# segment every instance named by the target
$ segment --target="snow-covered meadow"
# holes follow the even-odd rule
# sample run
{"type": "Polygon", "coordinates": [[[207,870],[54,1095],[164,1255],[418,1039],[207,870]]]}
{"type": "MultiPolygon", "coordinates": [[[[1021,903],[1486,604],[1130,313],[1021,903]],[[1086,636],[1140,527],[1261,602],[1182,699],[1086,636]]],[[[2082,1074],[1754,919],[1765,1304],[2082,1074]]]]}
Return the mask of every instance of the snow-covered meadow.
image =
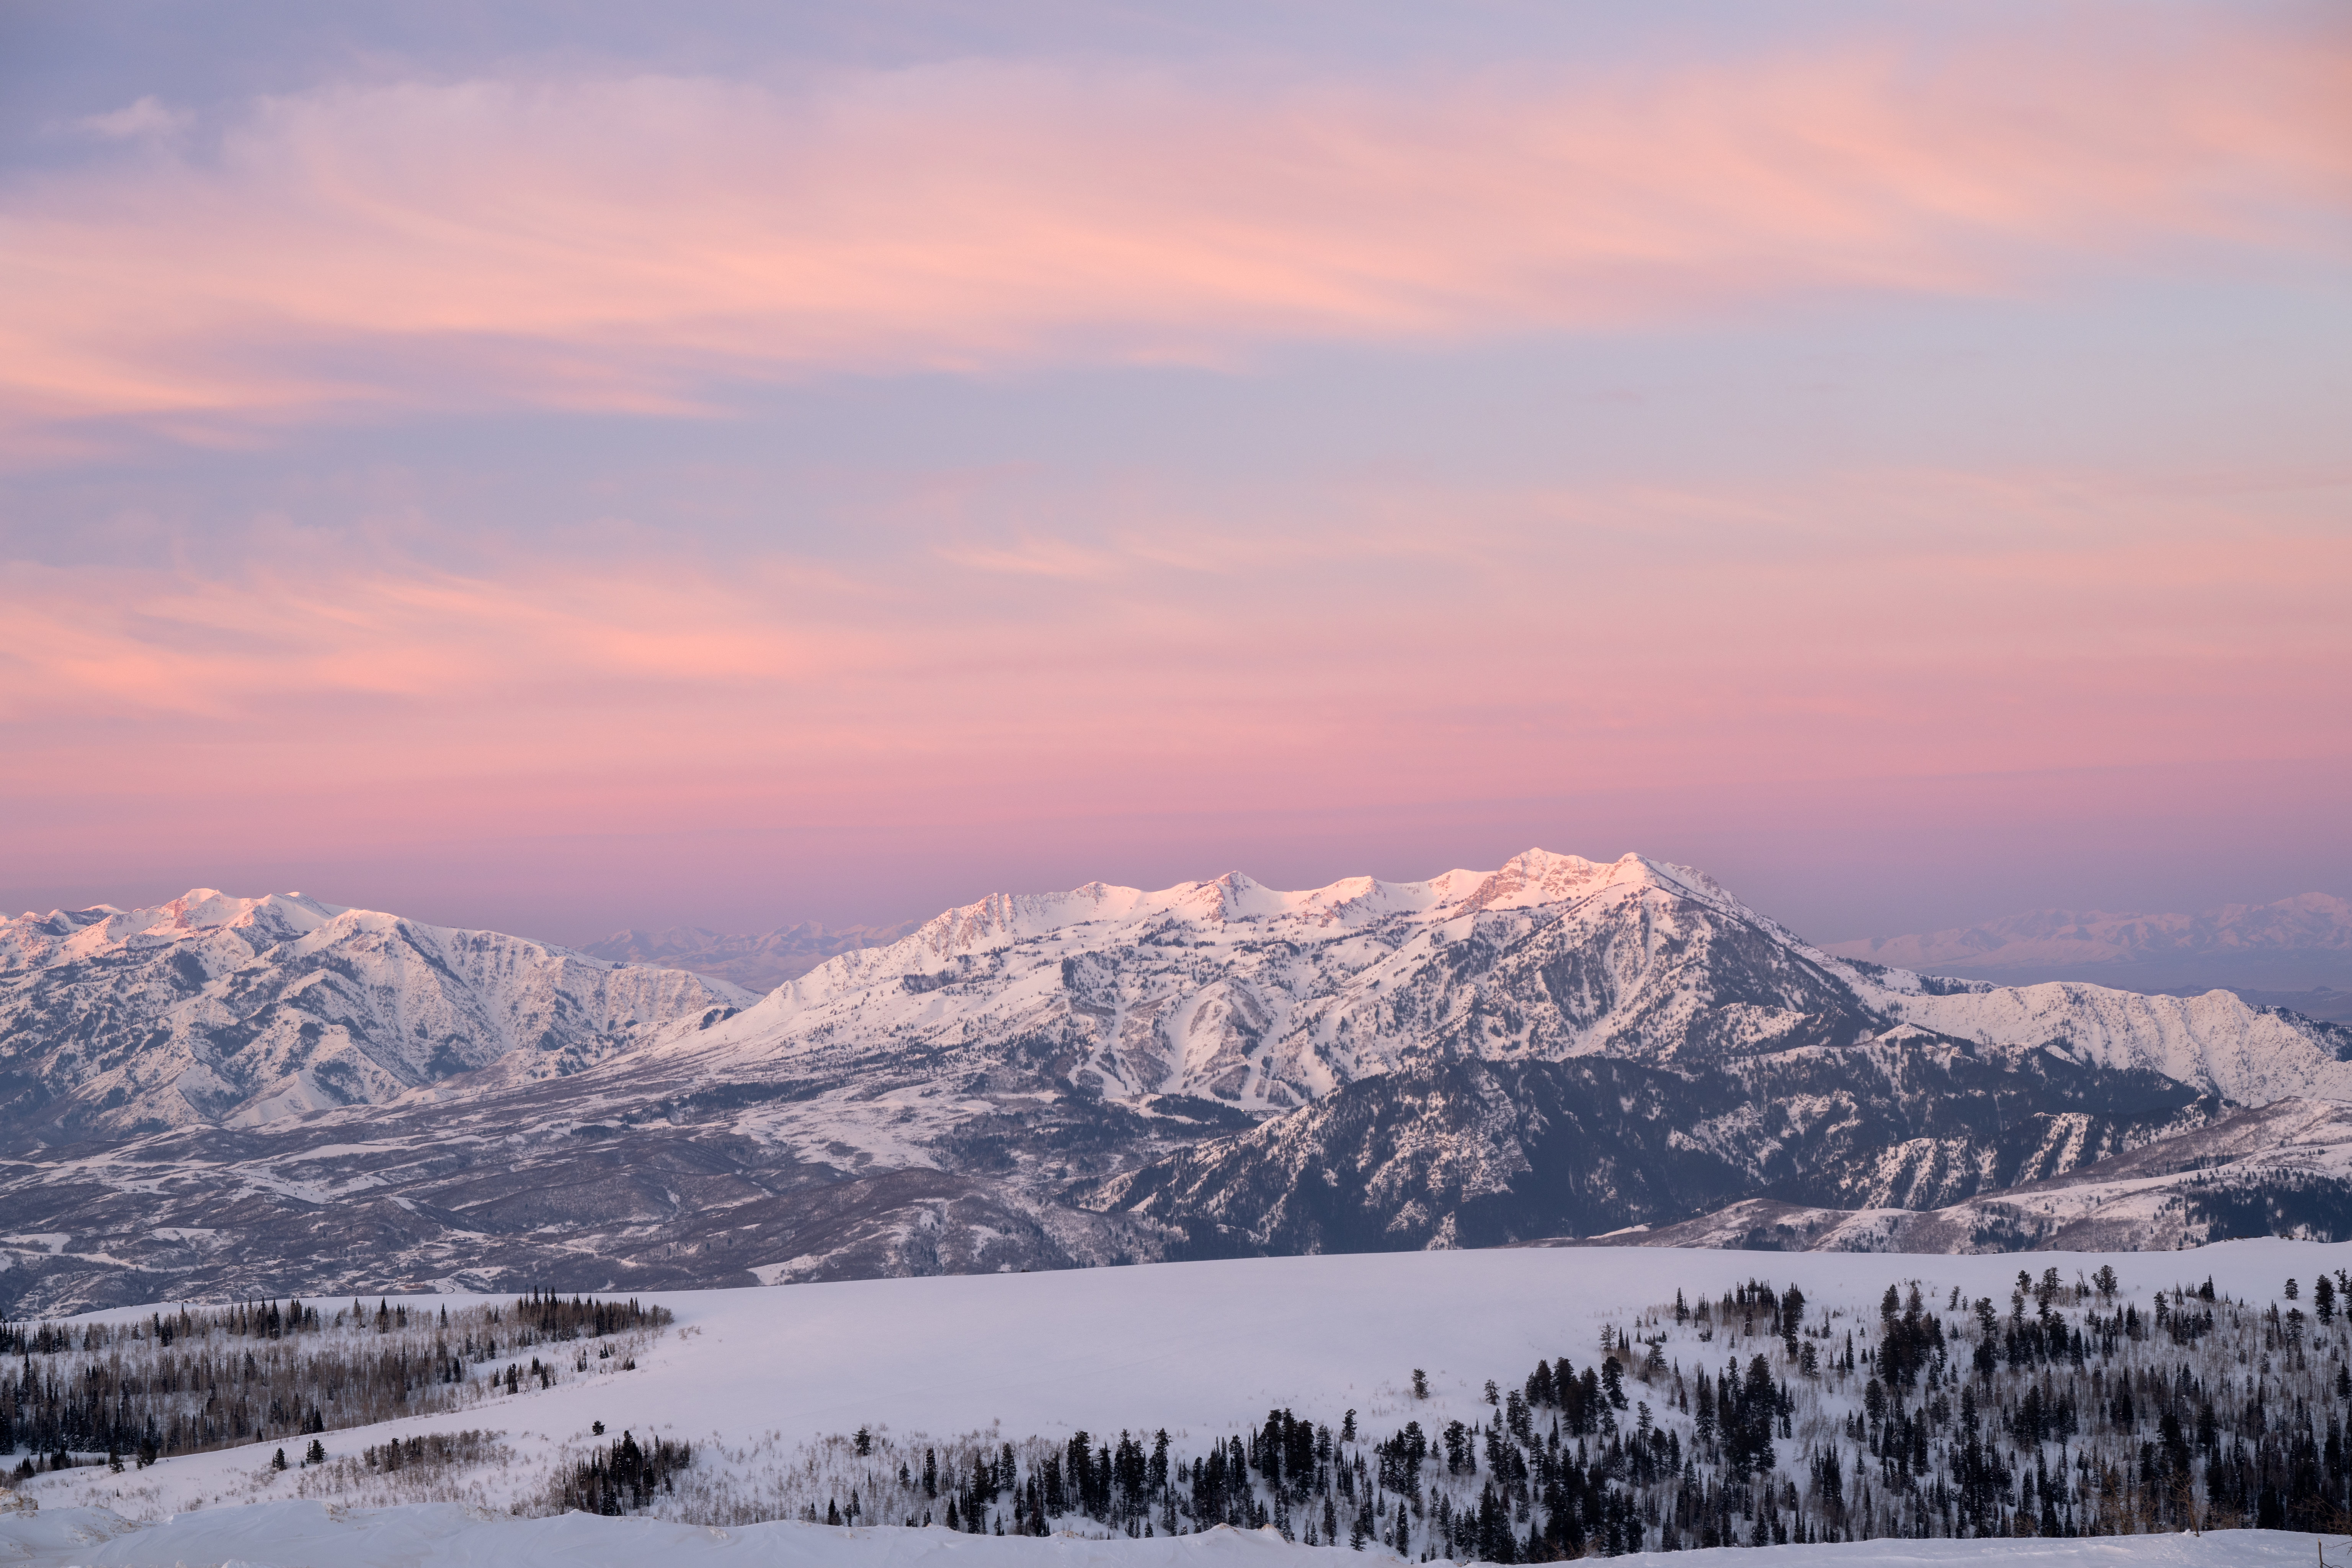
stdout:
{"type": "MultiPolygon", "coordinates": [[[[1180,1538],[1093,1540],[1070,1536],[1028,1540],[888,1528],[841,1530],[782,1522],[721,1531],[642,1519],[607,1520],[582,1514],[532,1520],[488,1516],[451,1505],[415,1505],[367,1513],[339,1513],[316,1504],[278,1503],[176,1519],[164,1528],[131,1529],[87,1510],[2,1522],[0,1550],[28,1568],[282,1568],[330,1563],[341,1568],[1310,1568],[1366,1560],[1340,1549],[1286,1543],[1275,1531],[1217,1531],[1180,1538]]],[[[2272,1531],[2231,1531],[2070,1540],[1886,1541],[1825,1546],[1702,1550],[1672,1558],[1681,1568],[2341,1568],[2344,1542],[2333,1540],[2323,1560],[2311,1536],[2272,1531]]]]}
{"type": "MultiPolygon", "coordinates": [[[[1695,1378],[1761,1354],[1803,1398],[1775,1438],[1775,1476],[1803,1483],[1811,1456],[1843,1441],[1857,1486],[1863,1465],[1843,1426],[1859,1412],[1886,1287],[1917,1284],[1932,1316],[1973,1333],[1966,1304],[1988,1299],[2008,1318],[2020,1274],[2058,1269],[2067,1292],[2112,1266],[2117,1289],[2078,1308],[2152,1314],[2155,1293],[2212,1283],[2252,1318],[2282,1297],[2286,1283],[2352,1268],[2352,1247],[2257,1240],[2166,1254],[1921,1256],[1570,1248],[1339,1256],[1012,1275],[867,1281],[658,1296],[677,1322],[639,1343],[633,1371],[610,1363],[444,1412],[324,1433],[328,1465],[272,1469],[274,1442],[168,1458],[119,1473],[91,1463],[20,1481],[37,1514],[0,1514],[0,1544],[37,1562],[467,1562],[475,1555],[598,1563],[716,1551],[772,1560],[868,1552],[895,1563],[946,1552],[1168,1563],[1305,1550],[1307,1537],[1350,1545],[1364,1518],[1373,1552],[1401,1521],[1411,1557],[1440,1549],[1439,1515],[1472,1507],[1493,1471],[1491,1447],[1456,1475],[1438,1450],[1449,1422],[1492,1432],[1539,1360],[1591,1371],[1621,1342],[1628,1405],[1568,1447],[1597,1456],[1612,1439],[1629,1443],[1642,1416],[1696,1453],[1695,1378]],[[1327,1500],[1350,1460],[1371,1458],[1331,1528],[1303,1486],[1275,1532],[1192,1533],[1203,1521],[1146,1511],[1150,1542],[985,1541],[936,1528],[975,1468],[1015,1449],[1009,1503],[992,1497],[985,1527],[1026,1528],[1020,1488],[1082,1429],[1100,1447],[1167,1432],[1173,1473],[1264,1427],[1272,1410],[1339,1436],[1354,1412],[1356,1440],[1327,1447],[1312,1476],[1327,1500]],[[692,1443],[694,1462],[639,1520],[543,1519],[551,1480],[625,1432],[692,1443]],[[1803,1291],[1805,1334],[1827,1369],[1808,1382],[1780,1340],[1745,1312],[1676,1323],[1674,1300],[1715,1302],[1752,1279],[1803,1291]],[[356,1462],[391,1439],[466,1430],[488,1433],[468,1463],[392,1472],[356,1462]],[[1432,1450],[1404,1514],[1374,1455],[1411,1421],[1432,1450]],[[865,1521],[889,1527],[931,1516],[929,1531],[795,1522],[856,1493],[865,1521]],[[935,1490],[897,1479],[900,1461],[917,1477],[927,1448],[942,1472],[935,1490]],[[1835,1365],[1849,1331],[1866,1359],[1852,1374],[1835,1365]]],[[[2294,1348],[2312,1387],[2329,1386],[2347,1352],[2343,1320],[2294,1348]]],[[[2246,1561],[2254,1537],[2227,1558],[2148,1536],[2130,1548],[2151,1562],[2246,1561]]],[[[1905,1541],[1902,1555],[1971,1557],[2009,1543],[1905,1541]]],[[[2016,1542],[2032,1562],[2087,1562],[2081,1541],[2016,1542]]],[[[1790,1548],[1861,1564],[1883,1560],[1888,1542],[1790,1548]]],[[[1784,1526],[1821,1531],[1828,1520],[1810,1485],[1784,1526]]],[[[1052,1523],[1082,1534],[1112,1532],[1070,1508],[1052,1523]]],[[[2242,1373],[2275,1389],[2294,1358],[2242,1373]]],[[[1754,1507],[1729,1521],[1742,1542],[1765,1516],[1754,1507]]],[[[1528,1416],[1538,1438],[1560,1413],[1538,1408],[1528,1416]]],[[[79,1321],[144,1319],[146,1309],[79,1321]]],[[[1529,1530],[1523,1486],[1515,1529],[1529,1530]]],[[[2308,1534],[2292,1560],[2314,1561],[2308,1534]]],[[[1282,1506],[1256,1482],[1258,1506],[1282,1506]]]]}

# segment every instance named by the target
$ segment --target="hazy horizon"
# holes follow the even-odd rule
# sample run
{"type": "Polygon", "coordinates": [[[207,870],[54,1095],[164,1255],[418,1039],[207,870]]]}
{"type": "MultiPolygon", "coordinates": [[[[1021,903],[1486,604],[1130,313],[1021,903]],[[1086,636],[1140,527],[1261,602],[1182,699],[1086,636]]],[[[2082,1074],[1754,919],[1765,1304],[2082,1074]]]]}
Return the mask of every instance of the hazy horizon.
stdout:
{"type": "MultiPolygon", "coordinates": [[[[1965,960],[1911,965],[1964,978],[1990,979],[2015,984],[2030,984],[2056,979],[2095,978],[2102,969],[2112,975],[2142,970],[2149,976],[2152,989],[2168,989],[2174,973],[2189,973],[2209,971],[2217,974],[2233,968],[2245,972],[2237,979],[2214,981],[2223,986],[2257,986],[2274,983],[2263,978],[2266,966],[2284,971],[2274,984],[2297,987],[2352,982],[2352,953],[2324,947],[2291,947],[2273,951],[2230,952],[2155,959],[2123,957],[2071,963],[2042,963],[2023,960],[2003,963],[1971,963],[1965,960]]],[[[508,933],[573,947],[590,948],[632,933],[654,934],[698,930],[720,939],[757,939],[805,926],[828,934],[873,931],[887,931],[916,924],[945,911],[976,903],[983,897],[997,894],[1045,894],[1066,891],[1083,882],[1051,886],[1009,886],[989,889],[980,896],[879,918],[830,918],[823,914],[803,914],[780,921],[721,926],[692,916],[661,921],[628,920],[591,931],[585,928],[560,932],[551,931],[511,931],[508,933]]],[[[27,915],[41,915],[58,909],[76,910],[109,904],[124,909],[152,908],[207,886],[230,897],[254,898],[271,893],[291,893],[342,907],[373,908],[410,918],[423,918],[415,910],[363,900],[344,900],[313,888],[263,889],[220,886],[199,879],[170,892],[48,904],[18,911],[27,915]]],[[[2211,916],[2231,910],[2259,909],[2308,895],[2342,900],[2342,896],[2312,888],[2279,900],[2239,900],[2205,910],[2103,909],[2049,906],[2007,910],[1939,929],[1949,931],[1998,926],[2004,919],[2053,913],[2067,913],[2087,918],[2130,919],[2211,916]]],[[[1831,947],[1851,947],[1862,942],[1898,937],[1927,935],[1933,932],[1881,931],[1831,936],[1800,931],[1800,934],[1831,947]]],[[[1160,883],[1119,884],[1109,879],[1089,879],[1086,881],[1113,881],[1115,885],[1135,885],[1148,890],[1213,879],[1218,873],[1160,883]]],[[[1343,879],[1336,878],[1315,883],[1278,883],[1264,878],[1252,879],[1285,891],[1308,890],[1343,879]]],[[[1425,880],[1448,869],[1493,870],[1494,865],[1442,868],[1420,877],[1381,879],[1389,881],[1425,880]]],[[[1599,860],[1614,858],[1593,856],[1586,858],[1599,860]]],[[[1245,868],[1227,868],[1248,875],[1245,868]]],[[[1774,910],[1759,907],[1762,913],[1772,915],[1774,910]]]]}

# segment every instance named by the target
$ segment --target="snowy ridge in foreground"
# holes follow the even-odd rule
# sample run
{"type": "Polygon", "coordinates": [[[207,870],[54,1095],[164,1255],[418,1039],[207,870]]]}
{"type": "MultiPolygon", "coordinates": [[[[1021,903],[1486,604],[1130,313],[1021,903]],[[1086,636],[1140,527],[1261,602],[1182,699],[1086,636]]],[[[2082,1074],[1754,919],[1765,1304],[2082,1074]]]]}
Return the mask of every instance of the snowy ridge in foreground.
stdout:
{"type": "MultiPolygon", "coordinates": [[[[1359,1554],[1284,1542],[1272,1530],[1131,1541],[995,1538],[884,1527],[846,1531],[785,1522],[721,1530],[576,1514],[544,1520],[503,1519],[449,1505],[415,1505],[373,1513],[350,1513],[312,1503],[272,1503],[231,1511],[180,1516],[159,1527],[129,1531],[103,1510],[66,1510],[22,1519],[0,1513],[0,1549],[31,1568],[178,1568],[213,1563],[285,1568],[325,1563],[351,1568],[633,1568],[653,1563],[889,1568],[1150,1568],[1397,1561],[1378,1547],[1359,1554]]],[[[1723,1568],[1738,1563],[1856,1568],[1948,1564],[2003,1568],[2306,1568],[2315,1563],[2313,1537],[2273,1531],[2231,1531],[2102,1539],[1865,1542],[1824,1546],[1707,1550],[1664,1558],[1646,1554],[1620,1561],[1723,1568]]]]}
{"type": "MultiPolygon", "coordinates": [[[[2205,1525],[2235,1525],[2301,1451],[2341,1470],[2346,1321],[2321,1313],[2316,1279],[2352,1265],[2352,1245],[2229,1243],[2196,1253],[1985,1258],[1532,1251],[1275,1259],[1025,1276],[881,1281],[667,1297],[680,1324],[643,1352],[643,1368],[536,1384],[451,1412],[329,1432],[337,1463],[395,1438],[496,1426],[496,1464],[414,1476],[408,1497],[470,1502],[481,1517],[545,1510],[545,1480],[606,1444],[590,1424],[693,1444],[694,1466],[653,1508],[677,1523],[730,1531],[864,1495],[866,1517],[898,1523],[973,1499],[973,1467],[1015,1449],[1029,1478],[1081,1429],[1102,1447],[1164,1428],[1176,1466],[1256,1432],[1277,1408],[1333,1433],[1336,1460],[1373,1459],[1339,1506],[1341,1541],[1356,1506],[1393,1529],[1406,1488],[1428,1505],[1410,1521],[1409,1556],[1446,1542],[1440,1526],[1507,1482],[1513,1444],[1536,1446],[1609,1488],[1664,1485],[1673,1522],[1677,1474],[1701,1528],[1748,1540],[1771,1511],[1791,1531],[1898,1534],[1916,1522],[1943,1533],[1980,1508],[1979,1531],[2005,1536],[2012,1523],[2148,1530],[2186,1507],[2205,1525]],[[2195,1484],[2181,1491],[2139,1457],[2162,1412],[2180,1415],[2195,1484]],[[1551,1356],[1576,1363],[1583,1405],[1517,1398],[1522,1370],[1551,1356]],[[1973,1504],[1941,1489],[1963,1446],[1979,1442],[1973,1504]],[[1644,1483],[1630,1457],[1637,1431],[1680,1458],[1644,1483]],[[921,1469],[933,1448],[941,1464],[936,1494],[893,1477],[900,1455],[921,1469]],[[1450,1469],[1440,1452],[1456,1422],[1470,1429],[1474,1464],[1450,1469]],[[1427,1452],[1417,1470],[1391,1470],[1397,1440],[1418,1429],[1427,1452]],[[1771,1457],[1748,1481],[1729,1467],[1735,1426],[1743,1452],[1771,1457]],[[1612,1412],[1591,1395],[1600,1387],[1621,1374],[1627,1404],[1612,1412]],[[1795,1395],[1778,1418],[1755,1394],[1777,1384],[1795,1395]],[[1882,1295],[1907,1293],[1900,1334],[1882,1295]],[[2210,1488],[2204,1473],[2226,1463],[2235,1479],[2210,1488]],[[1822,1458],[1835,1458],[1844,1491],[1826,1482],[1822,1458]],[[1997,1366],[1990,1382],[1975,1358],[1990,1343],[1997,1366]]],[[[45,1511],[94,1505],[157,1522],[156,1541],[195,1521],[246,1519],[294,1492],[344,1504],[405,1500],[378,1471],[363,1491],[334,1491],[335,1469],[272,1471],[271,1437],[118,1475],[94,1466],[36,1476],[22,1486],[45,1511]]],[[[1254,1507],[1307,1537],[1341,1467],[1318,1465],[1284,1514],[1270,1471],[1253,1479],[1254,1507]]],[[[1123,1519],[1178,1524],[1155,1493],[1146,1513],[1056,1511],[1060,1527],[1109,1535],[1123,1519]]],[[[1822,1547],[1825,1562],[1877,1563],[1926,1549],[1822,1547]]],[[[1530,1531],[1560,1502],[1541,1473],[1529,1485],[1530,1531]]],[[[1018,1524],[1018,1490],[982,1501],[988,1521],[1018,1524]]],[[[1197,1515],[1186,1501],[1185,1539],[1221,1540],[1197,1515]]],[[[876,1537],[926,1550],[938,1532],[876,1537]]],[[[2101,1548],[2161,1551],[2144,1534],[2101,1548]]],[[[829,1529],[844,1552],[865,1535],[829,1529]]],[[[2074,1551],[2063,1539],[2022,1551],[2074,1551]]]]}
{"type": "Polygon", "coordinates": [[[940,1568],[1003,1568],[1028,1563],[1136,1568],[1337,1562],[1329,1551],[1292,1546],[1270,1530],[1151,1541],[1024,1540],[879,1527],[848,1531],[785,1521],[716,1530],[646,1519],[608,1519],[583,1513],[543,1519],[503,1518],[455,1505],[419,1504],[360,1514],[313,1502],[280,1502],[176,1517],[161,1526],[133,1530],[102,1509],[58,1510],[18,1521],[0,1513],[0,1551],[33,1567],[183,1568],[191,1563],[241,1563],[273,1568],[331,1563],[343,1568],[639,1568],[651,1564],[776,1565],[821,1564],[937,1565],[940,1568]]]}

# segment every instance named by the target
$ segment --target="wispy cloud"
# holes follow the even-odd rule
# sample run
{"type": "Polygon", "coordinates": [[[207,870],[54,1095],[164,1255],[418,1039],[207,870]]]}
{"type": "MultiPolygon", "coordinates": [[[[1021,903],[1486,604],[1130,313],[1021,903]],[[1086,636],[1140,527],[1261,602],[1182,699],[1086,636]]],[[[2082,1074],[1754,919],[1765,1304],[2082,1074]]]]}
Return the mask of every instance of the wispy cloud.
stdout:
{"type": "MultiPolygon", "coordinates": [[[[2335,585],[2352,579],[2342,482],[2301,491],[2151,497],[2116,476],[1899,471],[1768,489],[1391,495],[1390,508],[1445,518],[1450,555],[1411,555],[1302,516],[1266,523],[1323,545],[1208,574],[1119,544],[1118,526],[1070,541],[1013,534],[996,550],[924,542],[851,566],[761,553],[701,565],[646,553],[554,563],[519,553],[464,572],[349,549],[237,572],[9,565],[0,576],[0,715],[13,729],[0,785],[14,799],[154,785],[158,768],[188,800],[246,790],[245,764],[268,757],[288,792],[321,800],[365,788],[394,816],[446,807],[396,798],[404,781],[561,780],[566,795],[604,797],[652,772],[688,795],[725,779],[785,781],[801,805],[902,797],[913,812],[1104,790],[1141,807],[1438,796],[1474,764],[1482,793],[1529,793],[1723,775],[1777,779],[2130,765],[2169,759],[2190,731],[2208,759],[2344,744],[2309,716],[2340,710],[2352,646],[2335,585]]],[[[1353,498],[1332,495],[1325,521],[1354,515],[1353,498]]]]}
{"type": "MultiPolygon", "coordinates": [[[[2190,247],[2342,256],[2352,172],[2352,62],[2341,48],[2216,16],[2126,36],[2053,21],[2043,36],[1950,36],[1937,49],[1867,37],[1707,67],[1527,68],[1412,79],[1216,82],[1171,70],[1106,65],[971,63],[815,78],[792,89],[672,78],[335,86],[260,102],[209,153],[17,180],[0,267],[0,418],[18,428],[76,417],[310,418],[383,407],[499,403],[690,413],[730,378],[1066,362],[1228,362],[1274,342],[1427,341],[1672,321],[1780,301],[1891,293],[1983,294],[2033,289],[2086,268],[2157,266],[2190,247]]],[[[89,126],[144,137],[174,118],[145,99],[89,126]]]]}
{"type": "Polygon", "coordinates": [[[168,108],[160,99],[147,94],[115,110],[80,118],[71,122],[75,131],[110,141],[127,141],[168,135],[185,129],[191,122],[192,115],[168,108]]]}

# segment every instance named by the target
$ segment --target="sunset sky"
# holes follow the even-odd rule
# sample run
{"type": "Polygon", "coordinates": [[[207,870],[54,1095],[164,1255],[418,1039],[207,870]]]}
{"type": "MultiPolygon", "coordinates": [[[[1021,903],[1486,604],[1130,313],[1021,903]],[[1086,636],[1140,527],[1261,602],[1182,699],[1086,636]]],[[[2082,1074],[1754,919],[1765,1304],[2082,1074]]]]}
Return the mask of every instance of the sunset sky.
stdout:
{"type": "Polygon", "coordinates": [[[1248,873],[1283,887],[1493,865],[1522,847],[1689,860],[1818,939],[1936,928],[2040,905],[2171,910],[2352,889],[2352,18],[2339,4],[1422,4],[67,5],[0,10],[0,897],[14,910],[271,889],[571,942],[627,925],[899,920],[1002,889],[1248,873]]]}

